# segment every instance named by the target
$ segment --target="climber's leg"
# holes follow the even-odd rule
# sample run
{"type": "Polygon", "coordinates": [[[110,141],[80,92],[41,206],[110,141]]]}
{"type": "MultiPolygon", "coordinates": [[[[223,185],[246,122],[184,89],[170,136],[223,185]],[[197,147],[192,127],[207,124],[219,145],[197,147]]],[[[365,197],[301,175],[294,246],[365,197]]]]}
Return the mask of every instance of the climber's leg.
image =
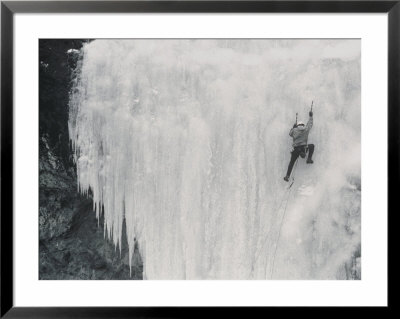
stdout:
{"type": "Polygon", "coordinates": [[[287,173],[284,179],[286,180],[284,181],[288,181],[293,168],[294,164],[299,156],[300,153],[298,148],[295,148],[291,153],[291,158],[288,167],[287,173]]]}
{"type": "Polygon", "coordinates": [[[308,147],[308,155],[307,162],[308,164],[312,164],[313,163],[312,156],[314,152],[315,147],[314,144],[309,144],[308,147]]]}

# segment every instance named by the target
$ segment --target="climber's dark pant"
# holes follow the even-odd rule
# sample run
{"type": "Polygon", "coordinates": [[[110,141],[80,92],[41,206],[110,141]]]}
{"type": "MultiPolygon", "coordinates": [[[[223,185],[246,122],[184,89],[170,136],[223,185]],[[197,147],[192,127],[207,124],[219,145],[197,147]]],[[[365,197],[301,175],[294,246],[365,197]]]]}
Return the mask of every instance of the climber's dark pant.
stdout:
{"type": "Polygon", "coordinates": [[[302,152],[303,152],[304,156],[308,151],[308,160],[311,160],[314,150],[314,144],[308,144],[307,146],[303,145],[304,146],[299,146],[295,147],[293,151],[291,153],[291,157],[286,176],[289,177],[292,171],[294,165],[296,161],[302,152]]]}

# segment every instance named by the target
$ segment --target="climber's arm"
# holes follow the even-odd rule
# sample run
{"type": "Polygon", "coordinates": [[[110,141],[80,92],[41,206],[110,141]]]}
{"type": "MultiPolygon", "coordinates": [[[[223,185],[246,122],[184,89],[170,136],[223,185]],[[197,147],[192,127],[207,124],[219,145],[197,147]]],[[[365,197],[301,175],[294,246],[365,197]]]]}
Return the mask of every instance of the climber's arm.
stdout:
{"type": "Polygon", "coordinates": [[[313,124],[313,113],[311,110],[309,113],[309,119],[306,126],[306,130],[310,130],[312,128],[313,124]]]}

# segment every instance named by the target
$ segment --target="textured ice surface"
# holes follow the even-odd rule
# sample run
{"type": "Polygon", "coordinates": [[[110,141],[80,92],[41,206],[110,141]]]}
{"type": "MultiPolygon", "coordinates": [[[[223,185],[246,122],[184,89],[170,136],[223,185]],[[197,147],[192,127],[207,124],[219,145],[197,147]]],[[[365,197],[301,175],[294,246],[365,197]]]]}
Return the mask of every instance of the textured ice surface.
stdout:
{"type": "Polygon", "coordinates": [[[344,268],[353,258],[360,244],[360,149],[361,145],[360,74],[360,40],[97,40],[83,46],[70,101],[69,133],[75,149],[79,189],[82,193],[92,190],[96,215],[104,214],[106,234],[118,246],[121,241],[123,221],[125,217],[130,255],[137,240],[144,264],[144,279],[344,279],[344,268]],[[308,141],[315,144],[314,165],[308,165],[300,158],[295,171],[295,181],[290,191],[283,180],[290,157],[291,140],[288,134],[298,111],[300,120],[307,121],[310,100],[314,100],[314,125],[308,141]]]}

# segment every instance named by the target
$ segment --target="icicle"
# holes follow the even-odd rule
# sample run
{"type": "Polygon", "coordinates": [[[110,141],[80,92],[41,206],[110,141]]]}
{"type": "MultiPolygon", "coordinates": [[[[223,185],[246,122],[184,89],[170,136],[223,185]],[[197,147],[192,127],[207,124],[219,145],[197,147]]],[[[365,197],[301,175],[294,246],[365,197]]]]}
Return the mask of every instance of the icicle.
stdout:
{"type": "Polygon", "coordinates": [[[150,279],[262,279],[270,266],[280,220],[275,208],[287,189],[283,178],[289,160],[290,142],[288,135],[294,113],[306,120],[310,100],[321,101],[314,108],[314,127],[308,140],[316,144],[315,165],[299,163],[291,201],[288,206],[275,263],[274,278],[308,278],[311,272],[310,259],[319,260],[314,277],[331,278],[360,244],[360,230],[359,205],[348,204],[361,201],[359,192],[345,192],[348,175],[360,177],[360,42],[356,40],[330,41],[308,40],[97,40],[83,45],[70,96],[68,128],[77,168],[78,192],[93,198],[93,209],[98,219],[104,217],[104,237],[112,241],[121,254],[123,223],[125,219],[131,276],[136,237],[143,264],[144,277],[150,279]],[[310,182],[314,192],[311,201],[296,189],[310,182]],[[342,230],[341,223],[349,224],[344,208],[351,213],[352,237],[342,230]],[[317,240],[310,237],[310,222],[317,214],[319,223],[315,224],[317,240]]]}

